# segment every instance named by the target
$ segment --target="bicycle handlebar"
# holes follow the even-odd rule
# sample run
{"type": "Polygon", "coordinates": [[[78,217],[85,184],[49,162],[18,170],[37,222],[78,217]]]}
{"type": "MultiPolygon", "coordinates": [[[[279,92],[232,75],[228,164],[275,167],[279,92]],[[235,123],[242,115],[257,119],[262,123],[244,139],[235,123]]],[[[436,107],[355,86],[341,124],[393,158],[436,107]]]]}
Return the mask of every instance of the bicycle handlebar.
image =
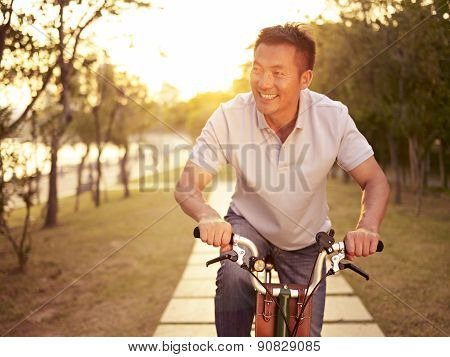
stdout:
{"type": "MultiPolygon", "coordinates": [[[[376,252],[382,252],[384,248],[384,243],[380,240],[379,239],[377,246],[376,252]]],[[[200,234],[200,230],[199,227],[195,227],[193,234],[195,238],[201,238],[200,234]]],[[[231,233],[231,238],[230,243],[231,245],[235,242],[233,240],[234,236],[234,233],[231,233]]]]}
{"type": "MultiPolygon", "coordinates": [[[[341,263],[340,259],[344,258],[345,244],[343,241],[335,243],[333,237],[324,232],[320,232],[316,237],[317,241],[322,248],[318,255],[314,269],[313,278],[309,287],[307,290],[307,296],[311,295],[314,287],[319,283],[322,278],[323,263],[327,255],[334,253],[338,253],[332,258],[338,258],[336,264],[340,267],[336,270],[340,270],[348,268],[364,277],[368,280],[369,276],[364,271],[350,263],[341,263]]],[[[253,257],[258,257],[258,250],[255,244],[247,238],[232,233],[230,243],[233,247],[234,250],[240,253],[246,253],[240,247],[241,245],[248,248],[253,257]]],[[[265,287],[258,283],[256,278],[252,276],[252,284],[257,291],[263,294],[267,294],[265,287]]],[[[241,267],[243,263],[242,256],[240,256],[236,259],[230,259],[235,262],[241,267]]],[[[382,241],[378,241],[377,252],[382,252],[384,248],[384,245],[382,241]]],[[[195,227],[193,234],[195,238],[200,238],[200,231],[198,227],[195,227]]],[[[292,297],[298,297],[298,290],[291,290],[292,297]]],[[[278,296],[280,289],[274,289],[272,293],[273,296],[278,296]]],[[[219,257],[217,260],[224,260],[219,257]]]]}

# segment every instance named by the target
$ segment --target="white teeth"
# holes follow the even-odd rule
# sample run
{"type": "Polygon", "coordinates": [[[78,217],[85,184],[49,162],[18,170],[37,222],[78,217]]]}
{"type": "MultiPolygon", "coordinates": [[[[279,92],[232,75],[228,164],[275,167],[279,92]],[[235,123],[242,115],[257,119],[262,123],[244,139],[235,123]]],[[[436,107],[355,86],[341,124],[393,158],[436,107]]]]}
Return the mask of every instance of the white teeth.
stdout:
{"type": "Polygon", "coordinates": [[[275,98],[276,97],[278,96],[276,95],[267,95],[260,93],[261,97],[264,99],[271,100],[275,98]]]}

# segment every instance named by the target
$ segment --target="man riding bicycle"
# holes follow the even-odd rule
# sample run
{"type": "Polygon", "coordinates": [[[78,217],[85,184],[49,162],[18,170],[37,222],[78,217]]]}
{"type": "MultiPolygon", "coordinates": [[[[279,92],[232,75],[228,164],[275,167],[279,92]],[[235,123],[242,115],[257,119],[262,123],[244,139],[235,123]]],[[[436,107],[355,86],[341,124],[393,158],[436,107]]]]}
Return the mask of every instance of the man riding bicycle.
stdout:
{"type": "MultiPolygon", "coordinates": [[[[240,94],[230,101],[219,106],[209,119],[198,138],[176,188],[175,197],[186,214],[197,220],[203,242],[228,251],[232,232],[253,240],[262,256],[271,254],[281,283],[287,282],[306,285],[317,255],[316,233],[331,229],[326,196],[326,178],[335,161],[356,180],[362,190],[361,212],[356,229],[346,234],[347,259],[373,254],[376,250],[379,238],[378,230],[386,209],[389,193],[387,179],[375,159],[371,146],[358,130],[345,105],[308,89],[312,79],[315,59],[315,43],[308,33],[294,23],[262,29],[255,43],[253,65],[250,76],[251,92],[240,94]],[[231,164],[236,171],[237,183],[227,215],[223,219],[204,199],[202,192],[224,164],[231,164]]],[[[255,309],[255,294],[248,273],[230,261],[223,261],[217,275],[215,305],[215,317],[218,336],[249,336],[255,309]]],[[[316,292],[312,301],[311,336],[320,336],[323,322],[326,289],[325,280],[316,292]]]]}

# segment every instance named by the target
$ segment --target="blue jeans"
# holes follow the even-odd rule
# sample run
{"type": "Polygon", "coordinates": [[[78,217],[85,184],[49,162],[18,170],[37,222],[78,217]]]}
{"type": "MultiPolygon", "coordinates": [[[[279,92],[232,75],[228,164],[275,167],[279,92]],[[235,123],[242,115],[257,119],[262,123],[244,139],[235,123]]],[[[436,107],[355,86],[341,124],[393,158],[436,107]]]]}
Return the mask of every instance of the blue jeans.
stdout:
{"type": "MultiPolygon", "coordinates": [[[[251,283],[251,274],[229,260],[221,261],[221,266],[218,271],[216,280],[215,313],[216,330],[219,337],[244,336],[250,336],[254,316],[256,301],[256,294],[251,283]]],[[[232,225],[233,232],[251,240],[256,244],[260,258],[270,254],[273,258],[281,283],[307,284],[319,249],[316,244],[299,250],[291,251],[285,251],[278,248],[266,240],[242,217],[233,212],[231,207],[224,219],[232,225]]],[[[326,280],[323,280],[315,294],[313,300],[311,324],[311,337],[320,337],[323,321],[326,290],[326,280]]],[[[327,273],[324,262],[323,274],[327,273]]]]}

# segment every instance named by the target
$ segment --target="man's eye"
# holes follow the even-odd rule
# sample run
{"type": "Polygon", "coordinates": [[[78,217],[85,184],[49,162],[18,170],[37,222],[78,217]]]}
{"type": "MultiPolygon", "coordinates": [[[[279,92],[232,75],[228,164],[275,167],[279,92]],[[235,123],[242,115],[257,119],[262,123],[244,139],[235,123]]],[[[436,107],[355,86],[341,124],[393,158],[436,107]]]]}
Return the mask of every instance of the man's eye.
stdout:
{"type": "Polygon", "coordinates": [[[275,71],[274,74],[278,76],[280,76],[284,75],[284,73],[280,71],[275,71]]]}

